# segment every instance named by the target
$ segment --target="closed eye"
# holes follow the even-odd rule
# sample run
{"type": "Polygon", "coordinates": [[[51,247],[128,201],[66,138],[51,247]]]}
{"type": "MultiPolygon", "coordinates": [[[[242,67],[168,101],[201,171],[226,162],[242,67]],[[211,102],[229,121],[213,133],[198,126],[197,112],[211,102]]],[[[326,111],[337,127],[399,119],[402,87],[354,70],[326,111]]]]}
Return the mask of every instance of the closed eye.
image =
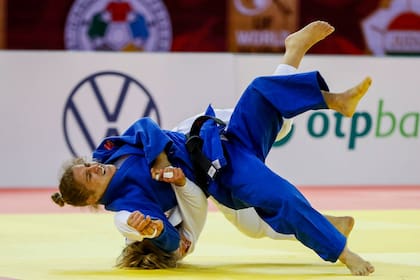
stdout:
{"type": "Polygon", "coordinates": [[[86,182],[89,182],[91,178],[91,173],[88,171],[86,171],[85,178],[86,178],[86,182]]]}
{"type": "MultiPolygon", "coordinates": [[[[90,170],[86,170],[85,174],[85,178],[86,182],[89,182],[91,178],[91,175],[90,170]]],[[[90,167],[92,165],[89,163],[84,163],[85,168],[86,167],[90,167]]]]}

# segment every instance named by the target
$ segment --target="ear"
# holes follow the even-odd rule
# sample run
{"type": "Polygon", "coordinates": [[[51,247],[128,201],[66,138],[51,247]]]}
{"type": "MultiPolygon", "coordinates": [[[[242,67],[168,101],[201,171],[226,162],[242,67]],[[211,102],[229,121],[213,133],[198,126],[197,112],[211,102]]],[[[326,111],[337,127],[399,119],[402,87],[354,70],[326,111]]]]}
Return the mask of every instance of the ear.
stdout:
{"type": "Polygon", "coordinates": [[[89,199],[86,200],[86,206],[89,206],[94,204],[94,201],[90,196],[89,199]]]}
{"type": "Polygon", "coordinates": [[[87,206],[91,206],[97,204],[99,199],[99,197],[98,199],[94,193],[92,193],[86,201],[87,206]]]}

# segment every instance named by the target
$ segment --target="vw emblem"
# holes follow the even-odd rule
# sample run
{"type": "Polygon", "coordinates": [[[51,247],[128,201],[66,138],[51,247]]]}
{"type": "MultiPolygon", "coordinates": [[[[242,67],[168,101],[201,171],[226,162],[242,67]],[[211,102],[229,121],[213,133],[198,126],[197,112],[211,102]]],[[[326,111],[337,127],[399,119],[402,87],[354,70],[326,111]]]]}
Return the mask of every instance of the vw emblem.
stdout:
{"type": "Polygon", "coordinates": [[[106,72],[100,72],[90,75],[75,86],[67,100],[64,109],[62,123],[63,130],[66,143],[72,155],[76,157],[90,154],[104,137],[121,134],[134,122],[141,117],[150,117],[160,124],[161,122],[158,110],[156,104],[148,90],[139,82],[128,75],[116,72],[108,71],[106,72]]]}

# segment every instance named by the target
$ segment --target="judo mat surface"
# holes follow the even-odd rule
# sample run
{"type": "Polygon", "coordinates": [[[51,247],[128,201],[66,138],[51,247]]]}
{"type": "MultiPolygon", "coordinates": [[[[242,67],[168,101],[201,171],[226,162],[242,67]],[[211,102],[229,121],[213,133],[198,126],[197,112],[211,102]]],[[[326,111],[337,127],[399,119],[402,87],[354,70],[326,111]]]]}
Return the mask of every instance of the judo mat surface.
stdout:
{"type": "MultiPolygon", "coordinates": [[[[217,211],[211,205],[206,225],[194,252],[183,260],[178,268],[165,270],[126,270],[114,268],[115,262],[124,245],[124,240],[114,227],[112,214],[104,211],[92,212],[87,209],[81,210],[70,207],[60,208],[52,203],[48,197],[54,190],[0,190],[0,280],[9,279],[153,279],[268,279],[355,279],[343,264],[325,262],[309,249],[296,241],[261,239],[251,239],[241,234],[217,211]]],[[[411,280],[420,279],[420,187],[400,189],[350,189],[340,190],[329,188],[315,188],[303,191],[315,207],[325,214],[355,216],[356,223],[348,242],[350,248],[372,263],[376,270],[374,274],[363,278],[390,280],[398,279],[411,280]]]]}

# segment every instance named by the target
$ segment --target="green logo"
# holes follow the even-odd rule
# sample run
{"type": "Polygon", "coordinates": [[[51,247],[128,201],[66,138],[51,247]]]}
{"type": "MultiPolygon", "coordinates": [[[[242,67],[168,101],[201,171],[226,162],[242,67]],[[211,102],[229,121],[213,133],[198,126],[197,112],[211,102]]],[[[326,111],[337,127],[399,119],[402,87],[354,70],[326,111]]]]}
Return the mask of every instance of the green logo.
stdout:
{"type": "MultiPolygon", "coordinates": [[[[373,116],[368,112],[355,112],[349,123],[343,115],[335,112],[332,116],[324,112],[317,111],[311,114],[307,121],[307,132],[311,138],[323,138],[332,133],[338,138],[348,140],[347,146],[349,150],[355,150],[357,142],[362,139],[367,137],[373,133],[375,138],[389,138],[397,134],[404,138],[419,138],[420,112],[405,112],[400,118],[395,114],[385,108],[384,100],[380,99],[378,105],[377,113],[373,116]]],[[[279,147],[287,143],[292,137],[293,129],[285,138],[278,142],[273,146],[279,147]]]]}

